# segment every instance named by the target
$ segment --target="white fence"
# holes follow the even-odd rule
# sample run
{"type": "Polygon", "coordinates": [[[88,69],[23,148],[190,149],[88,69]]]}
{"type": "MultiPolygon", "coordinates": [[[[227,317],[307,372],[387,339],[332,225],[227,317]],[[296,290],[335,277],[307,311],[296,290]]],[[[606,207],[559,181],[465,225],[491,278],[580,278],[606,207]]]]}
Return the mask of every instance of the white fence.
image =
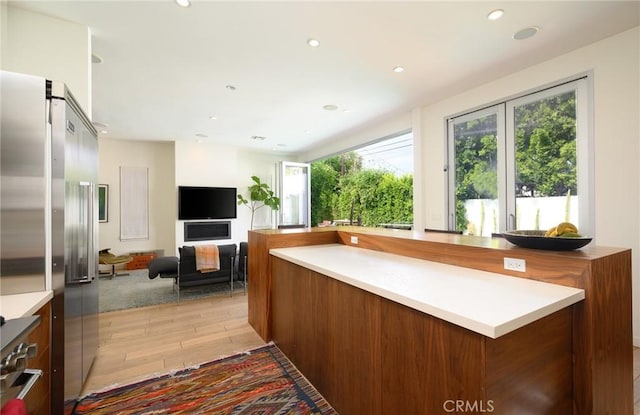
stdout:
{"type": "MultiPolygon", "coordinates": [[[[542,197],[518,198],[516,202],[516,229],[534,230],[535,229],[546,230],[564,221],[571,222],[580,228],[578,221],[578,196],[570,196],[568,210],[570,215],[566,216],[567,206],[567,197],[562,195],[557,197],[542,197]]],[[[499,211],[497,199],[471,199],[464,202],[469,223],[465,233],[486,236],[490,236],[492,232],[499,233],[499,211]]]]}

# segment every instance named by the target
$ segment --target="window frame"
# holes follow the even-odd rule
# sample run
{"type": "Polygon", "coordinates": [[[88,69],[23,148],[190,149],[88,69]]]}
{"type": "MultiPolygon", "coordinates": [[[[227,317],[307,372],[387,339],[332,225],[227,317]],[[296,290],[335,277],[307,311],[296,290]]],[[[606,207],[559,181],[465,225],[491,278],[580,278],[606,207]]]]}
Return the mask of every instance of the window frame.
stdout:
{"type": "Polygon", "coordinates": [[[498,204],[500,211],[498,222],[499,233],[515,229],[516,199],[515,192],[508,193],[506,189],[514,189],[516,168],[515,157],[515,138],[514,109],[519,106],[542,99],[575,90],[576,104],[576,148],[578,195],[578,213],[581,232],[588,235],[594,235],[595,212],[594,189],[594,168],[592,76],[588,73],[497,101],[490,105],[466,111],[446,118],[445,148],[447,149],[447,225],[450,231],[456,228],[455,217],[455,148],[454,125],[491,114],[497,114],[498,175],[498,204]]]}

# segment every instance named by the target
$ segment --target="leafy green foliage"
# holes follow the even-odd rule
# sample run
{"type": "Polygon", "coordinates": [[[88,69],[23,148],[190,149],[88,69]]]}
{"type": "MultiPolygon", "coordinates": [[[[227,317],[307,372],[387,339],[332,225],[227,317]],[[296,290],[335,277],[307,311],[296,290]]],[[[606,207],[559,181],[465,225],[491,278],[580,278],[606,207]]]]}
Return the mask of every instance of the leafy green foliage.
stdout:
{"type": "Polygon", "coordinates": [[[413,223],[413,178],[410,174],[398,177],[387,171],[371,169],[362,169],[362,161],[355,151],[313,163],[311,173],[312,223],[316,224],[324,220],[345,219],[350,219],[365,226],[374,226],[384,223],[413,223]]]}
{"type": "Polygon", "coordinates": [[[274,193],[267,184],[262,182],[257,176],[250,176],[254,183],[248,187],[249,193],[249,199],[246,199],[243,195],[239,194],[237,195],[238,201],[238,205],[246,205],[251,211],[251,229],[253,229],[253,225],[255,213],[258,209],[266,206],[276,211],[280,208],[280,199],[274,195],[274,193]]]}
{"type": "Polygon", "coordinates": [[[495,135],[497,118],[495,114],[486,117],[474,119],[466,123],[457,124],[455,128],[456,180],[456,198],[461,200],[487,198],[492,199],[497,197],[497,139],[495,135]]]}
{"type": "Polygon", "coordinates": [[[492,199],[497,198],[497,139],[495,135],[497,119],[495,113],[485,117],[478,118],[455,125],[455,162],[456,186],[455,190],[456,196],[456,229],[463,231],[467,230],[468,223],[464,201],[470,199],[492,199]]]}
{"type": "Polygon", "coordinates": [[[361,170],[362,166],[362,158],[357,152],[351,151],[352,152],[345,153],[335,156],[329,158],[322,161],[322,162],[327,164],[335,171],[341,176],[347,175],[347,174],[361,170]]]}
{"type": "Polygon", "coordinates": [[[575,99],[573,92],[563,94],[534,102],[517,108],[515,115],[516,129],[516,163],[517,167],[516,190],[518,196],[525,196],[529,195],[538,197],[551,196],[563,196],[570,192],[577,195],[576,154],[575,99]]]}
{"type": "Polygon", "coordinates": [[[338,172],[328,163],[319,162],[311,164],[311,224],[315,225],[325,220],[333,220],[333,200],[335,197],[338,185],[338,172]]]}

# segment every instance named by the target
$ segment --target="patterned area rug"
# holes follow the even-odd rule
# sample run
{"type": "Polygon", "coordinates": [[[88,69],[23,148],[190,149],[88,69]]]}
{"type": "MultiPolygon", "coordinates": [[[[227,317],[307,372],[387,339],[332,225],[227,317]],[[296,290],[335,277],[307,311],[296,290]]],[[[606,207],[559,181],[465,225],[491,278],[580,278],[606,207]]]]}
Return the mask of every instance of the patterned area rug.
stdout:
{"type": "Polygon", "coordinates": [[[133,414],[137,415],[178,414],[290,415],[313,414],[337,414],[320,394],[308,382],[275,345],[268,345],[246,353],[236,355],[201,365],[197,368],[187,369],[171,374],[87,396],[78,403],[73,413],[75,415],[133,414]]]}
{"type": "MultiPolygon", "coordinates": [[[[105,312],[152,305],[177,302],[178,294],[173,288],[173,280],[169,278],[162,278],[148,279],[148,269],[128,271],[129,275],[117,276],[112,279],[106,278],[100,278],[99,285],[99,312],[105,312]]],[[[180,302],[202,298],[214,295],[229,295],[229,283],[219,283],[200,286],[182,288],[180,294],[180,302]]],[[[242,295],[244,291],[241,282],[235,282],[234,293],[242,295]]]]}

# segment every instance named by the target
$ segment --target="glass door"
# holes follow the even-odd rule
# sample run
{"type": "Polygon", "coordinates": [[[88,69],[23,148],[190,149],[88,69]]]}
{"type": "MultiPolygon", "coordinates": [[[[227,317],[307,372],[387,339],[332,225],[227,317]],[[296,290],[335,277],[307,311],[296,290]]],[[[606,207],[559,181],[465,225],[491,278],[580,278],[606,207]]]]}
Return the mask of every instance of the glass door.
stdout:
{"type": "Polygon", "coordinates": [[[540,92],[507,103],[507,149],[509,153],[507,158],[510,162],[508,188],[516,190],[508,195],[509,217],[508,229],[527,229],[546,230],[562,222],[569,221],[580,227],[578,204],[579,194],[577,168],[577,136],[579,123],[577,117],[576,84],[568,84],[540,92]]]}
{"type": "Polygon", "coordinates": [[[278,212],[278,228],[310,227],[310,164],[305,163],[287,162],[281,162],[278,169],[280,208],[278,212]]]}
{"type": "Polygon", "coordinates": [[[502,165],[503,161],[504,146],[498,142],[504,139],[504,123],[498,122],[503,118],[504,106],[495,106],[449,120],[448,135],[453,138],[449,143],[449,156],[448,167],[454,169],[449,175],[449,187],[454,190],[449,197],[449,229],[462,231],[466,234],[488,236],[500,229],[503,221],[504,206],[501,205],[501,197],[506,191],[502,165]]]}
{"type": "Polygon", "coordinates": [[[521,96],[482,110],[471,112],[448,120],[448,199],[449,229],[459,230],[466,234],[488,236],[492,234],[516,229],[529,230],[547,230],[562,222],[571,222],[586,235],[593,230],[593,209],[593,156],[589,127],[589,89],[586,78],[573,81],[521,96]]]}

